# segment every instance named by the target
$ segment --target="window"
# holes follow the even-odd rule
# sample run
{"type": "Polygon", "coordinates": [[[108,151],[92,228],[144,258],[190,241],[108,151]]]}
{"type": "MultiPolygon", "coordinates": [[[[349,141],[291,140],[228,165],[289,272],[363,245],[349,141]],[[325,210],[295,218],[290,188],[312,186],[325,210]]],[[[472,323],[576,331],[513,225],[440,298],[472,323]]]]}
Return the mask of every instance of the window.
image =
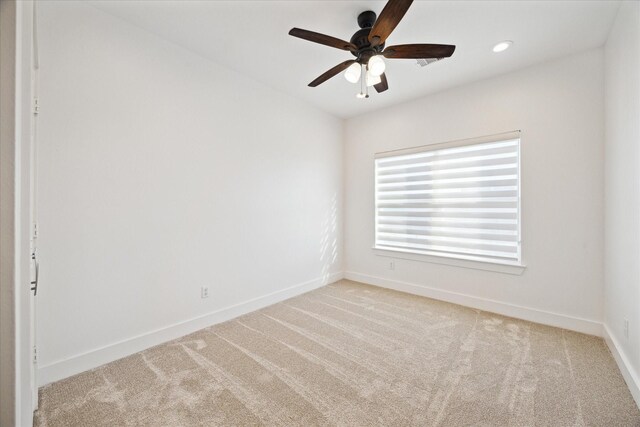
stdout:
{"type": "Polygon", "coordinates": [[[519,131],[507,134],[377,154],[375,161],[375,248],[410,253],[513,265],[521,265],[520,230],[520,140],[519,131]]]}

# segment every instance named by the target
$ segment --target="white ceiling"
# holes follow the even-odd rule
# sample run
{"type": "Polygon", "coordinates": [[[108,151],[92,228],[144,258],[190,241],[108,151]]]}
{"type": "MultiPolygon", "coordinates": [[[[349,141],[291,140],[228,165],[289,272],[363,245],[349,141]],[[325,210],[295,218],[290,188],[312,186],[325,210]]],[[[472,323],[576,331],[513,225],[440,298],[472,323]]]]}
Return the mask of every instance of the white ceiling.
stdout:
{"type": "Polygon", "coordinates": [[[340,74],[314,89],[306,86],[310,81],[333,66],[352,57],[350,53],[292,37],[287,34],[293,26],[323,33],[347,40],[358,28],[355,17],[364,10],[382,11],[385,1],[197,1],[139,0],[117,1],[90,1],[96,7],[276,89],[306,101],[339,117],[351,117],[438,91],[577,52],[601,46],[605,42],[619,6],[619,1],[416,1],[387,41],[387,45],[414,43],[437,43],[458,45],[453,57],[422,68],[413,60],[387,60],[387,73],[390,89],[382,94],[373,93],[369,99],[355,99],[359,85],[348,83],[340,74]],[[492,52],[493,45],[502,40],[514,40],[514,46],[499,55],[492,52]]]}

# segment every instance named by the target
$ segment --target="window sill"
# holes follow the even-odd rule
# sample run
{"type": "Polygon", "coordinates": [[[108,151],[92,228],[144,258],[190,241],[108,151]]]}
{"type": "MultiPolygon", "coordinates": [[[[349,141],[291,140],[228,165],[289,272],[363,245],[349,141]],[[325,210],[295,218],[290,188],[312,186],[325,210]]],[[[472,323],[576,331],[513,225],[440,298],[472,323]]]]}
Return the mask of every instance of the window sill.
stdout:
{"type": "Polygon", "coordinates": [[[374,254],[378,256],[422,262],[439,264],[479,270],[489,271],[514,275],[522,275],[527,265],[517,264],[507,264],[485,261],[477,261],[416,253],[393,249],[372,247],[374,254]]]}

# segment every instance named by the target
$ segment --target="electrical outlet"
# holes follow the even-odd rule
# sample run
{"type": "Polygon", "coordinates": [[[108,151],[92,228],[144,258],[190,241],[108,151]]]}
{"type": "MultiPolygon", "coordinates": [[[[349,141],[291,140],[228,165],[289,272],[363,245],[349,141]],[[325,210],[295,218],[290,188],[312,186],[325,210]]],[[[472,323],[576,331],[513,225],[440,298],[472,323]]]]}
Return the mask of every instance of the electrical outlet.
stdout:
{"type": "Polygon", "coordinates": [[[395,270],[395,261],[389,261],[388,268],[390,270],[395,270]]]}
{"type": "Polygon", "coordinates": [[[627,339],[629,339],[629,322],[627,318],[623,319],[623,329],[624,337],[627,339]]]}
{"type": "Polygon", "coordinates": [[[208,298],[209,296],[209,288],[206,286],[202,286],[201,289],[201,298],[208,298]]]}

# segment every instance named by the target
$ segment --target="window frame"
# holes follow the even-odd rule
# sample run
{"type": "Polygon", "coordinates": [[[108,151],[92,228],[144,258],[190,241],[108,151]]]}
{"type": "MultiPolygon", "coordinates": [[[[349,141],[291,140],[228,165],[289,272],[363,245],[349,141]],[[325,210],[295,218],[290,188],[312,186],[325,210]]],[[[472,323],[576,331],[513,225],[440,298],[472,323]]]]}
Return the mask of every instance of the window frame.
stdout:
{"type": "Polygon", "coordinates": [[[373,161],[374,197],[374,229],[372,249],[375,255],[385,257],[440,264],[519,275],[523,273],[526,267],[523,259],[522,248],[523,244],[522,233],[522,164],[521,160],[522,144],[521,130],[517,130],[479,137],[428,144],[420,146],[392,150],[375,153],[373,161]],[[381,158],[400,156],[457,147],[512,140],[517,138],[517,220],[517,260],[513,261],[492,259],[484,259],[472,256],[440,253],[436,251],[422,251],[409,248],[396,248],[377,245],[378,237],[378,183],[377,160],[381,158]]]}

